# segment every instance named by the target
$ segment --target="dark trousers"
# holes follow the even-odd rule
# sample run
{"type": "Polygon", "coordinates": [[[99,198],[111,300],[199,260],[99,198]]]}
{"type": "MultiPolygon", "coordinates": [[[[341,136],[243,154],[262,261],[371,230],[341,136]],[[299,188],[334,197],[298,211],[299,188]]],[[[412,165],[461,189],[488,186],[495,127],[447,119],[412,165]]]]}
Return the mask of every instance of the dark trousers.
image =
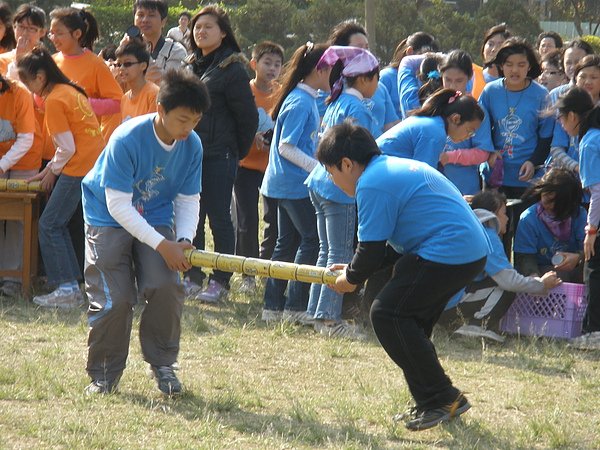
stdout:
{"type": "Polygon", "coordinates": [[[451,404],[461,392],[453,386],[441,365],[434,346],[430,339],[433,327],[450,298],[470,282],[484,268],[485,258],[468,264],[454,265],[441,264],[428,261],[416,255],[409,254],[401,257],[395,264],[392,277],[377,296],[371,308],[371,319],[374,330],[381,344],[392,360],[403,370],[409,389],[419,408],[430,409],[451,404]]]}
{"type": "Polygon", "coordinates": [[[600,238],[596,238],[594,249],[594,254],[586,264],[585,273],[585,279],[587,287],[587,294],[588,306],[583,320],[582,333],[596,332],[600,331],[600,238]]]}
{"type": "MultiPolygon", "coordinates": [[[[196,248],[205,250],[205,232],[204,227],[207,216],[214,241],[214,252],[232,255],[235,250],[235,238],[230,208],[231,206],[232,190],[239,161],[234,156],[227,155],[220,159],[203,159],[202,178],[202,188],[200,204],[200,218],[195,239],[193,243],[196,248]]],[[[223,285],[228,287],[232,273],[214,270],[211,278],[223,285]]],[[[201,269],[193,267],[188,273],[191,279],[200,285],[205,277],[201,269]]]]}
{"type": "Polygon", "coordinates": [[[275,199],[263,198],[263,219],[265,223],[264,236],[259,248],[259,216],[258,205],[260,188],[264,173],[239,166],[234,185],[234,196],[233,203],[235,210],[235,254],[248,257],[259,257],[263,259],[270,259],[274,249],[277,237],[277,204],[275,199]]]}
{"type": "Polygon", "coordinates": [[[80,201],[68,225],[69,234],[70,234],[73,247],[81,273],[84,273],[85,255],[85,226],[83,216],[82,202],[80,201]]]}
{"type": "MultiPolygon", "coordinates": [[[[509,261],[512,261],[512,246],[514,237],[517,229],[520,216],[532,203],[530,202],[523,201],[507,208],[507,215],[509,219],[506,232],[502,238],[504,249],[509,261]]],[[[502,186],[498,190],[505,195],[507,199],[520,199],[526,191],[526,187],[518,187],[502,186]]]]}

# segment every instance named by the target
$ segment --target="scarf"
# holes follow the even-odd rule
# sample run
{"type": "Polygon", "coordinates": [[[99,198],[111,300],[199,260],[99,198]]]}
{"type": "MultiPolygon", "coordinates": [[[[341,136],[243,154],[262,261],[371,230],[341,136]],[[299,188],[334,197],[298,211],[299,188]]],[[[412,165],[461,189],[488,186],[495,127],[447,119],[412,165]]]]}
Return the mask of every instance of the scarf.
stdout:
{"type": "Polygon", "coordinates": [[[568,241],[571,234],[572,222],[570,217],[564,220],[560,221],[557,220],[553,217],[545,210],[540,201],[537,205],[536,212],[538,217],[557,240],[563,242],[568,241]]]}

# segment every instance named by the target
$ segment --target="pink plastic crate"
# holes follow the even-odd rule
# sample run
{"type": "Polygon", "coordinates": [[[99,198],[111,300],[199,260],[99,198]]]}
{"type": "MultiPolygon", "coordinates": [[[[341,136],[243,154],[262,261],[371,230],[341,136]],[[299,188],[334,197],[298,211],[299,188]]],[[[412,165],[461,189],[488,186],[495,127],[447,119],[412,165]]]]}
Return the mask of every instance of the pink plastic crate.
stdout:
{"type": "Polygon", "coordinates": [[[585,284],[563,283],[545,296],[538,296],[520,292],[501,322],[501,330],[508,333],[532,336],[542,336],[567,339],[576,337],[581,334],[581,327],[587,304],[585,293],[585,284]]]}

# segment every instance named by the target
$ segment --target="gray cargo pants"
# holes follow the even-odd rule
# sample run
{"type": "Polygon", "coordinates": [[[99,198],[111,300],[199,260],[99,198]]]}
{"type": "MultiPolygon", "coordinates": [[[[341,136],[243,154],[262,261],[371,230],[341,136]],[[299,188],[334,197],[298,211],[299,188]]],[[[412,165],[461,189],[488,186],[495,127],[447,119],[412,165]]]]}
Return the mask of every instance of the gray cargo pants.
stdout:
{"type": "MultiPolygon", "coordinates": [[[[177,360],[180,338],[180,323],[184,299],[184,289],[177,272],[169,270],[159,253],[136,239],[123,228],[86,226],[86,254],[85,277],[86,291],[89,300],[88,315],[89,330],[87,371],[92,379],[114,379],[120,376],[126,366],[134,308],[138,298],[136,287],[146,304],[141,316],[139,334],[143,356],[148,363],[159,366],[170,365],[177,360]]],[[[168,239],[173,239],[173,231],[167,227],[157,227],[157,231],[168,239]]]]}

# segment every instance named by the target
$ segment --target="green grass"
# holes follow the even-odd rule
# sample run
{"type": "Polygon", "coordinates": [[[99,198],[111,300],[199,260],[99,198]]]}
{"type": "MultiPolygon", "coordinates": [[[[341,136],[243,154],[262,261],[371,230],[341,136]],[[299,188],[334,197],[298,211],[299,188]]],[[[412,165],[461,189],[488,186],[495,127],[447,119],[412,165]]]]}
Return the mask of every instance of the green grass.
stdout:
{"type": "Polygon", "coordinates": [[[181,399],[166,399],[158,392],[141,357],[135,330],[132,337],[130,357],[117,395],[89,398],[82,393],[89,381],[85,372],[87,328],[84,311],[46,311],[20,300],[0,299],[0,448],[105,448],[306,449],[310,448],[361,449],[399,448],[422,449],[600,449],[600,353],[571,351],[564,342],[542,339],[510,338],[504,346],[488,345],[476,340],[452,339],[442,330],[436,330],[434,339],[441,361],[456,385],[466,392],[474,408],[454,423],[419,433],[410,432],[390,420],[394,414],[407,408],[411,401],[401,372],[389,359],[373,337],[366,343],[327,339],[314,333],[311,329],[285,324],[267,327],[260,322],[261,292],[249,299],[233,294],[229,301],[217,307],[187,302],[184,313],[179,376],[186,388],[181,399]]]}

